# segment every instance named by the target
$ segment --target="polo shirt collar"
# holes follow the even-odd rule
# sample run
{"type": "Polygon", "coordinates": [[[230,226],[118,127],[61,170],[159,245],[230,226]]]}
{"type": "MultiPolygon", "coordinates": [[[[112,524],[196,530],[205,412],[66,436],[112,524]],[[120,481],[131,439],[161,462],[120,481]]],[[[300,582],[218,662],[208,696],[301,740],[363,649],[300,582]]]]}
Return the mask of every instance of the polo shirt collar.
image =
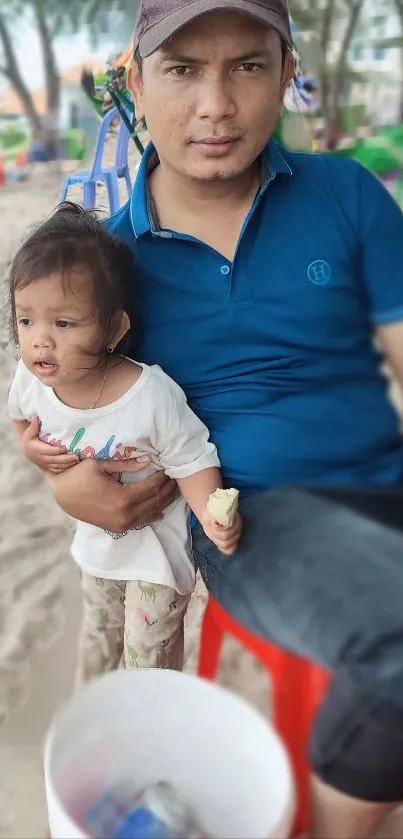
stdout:
{"type": "MultiPolygon", "coordinates": [[[[151,142],[147,145],[143,154],[133,188],[130,206],[130,214],[132,227],[136,238],[150,232],[156,232],[153,221],[153,209],[150,205],[150,197],[147,183],[149,174],[156,165],[157,157],[155,148],[151,142]]],[[[277,175],[293,175],[293,171],[283,154],[281,148],[274,140],[270,140],[262,154],[262,179],[259,194],[263,194],[269,185],[277,175]]]]}
{"type": "Polygon", "coordinates": [[[284,152],[275,140],[270,140],[264,152],[264,155],[269,162],[275,174],[293,175],[293,169],[287,161],[282,152],[284,152]]]}
{"type": "Polygon", "coordinates": [[[151,166],[156,154],[153,144],[150,141],[147,145],[142,156],[133,187],[130,205],[130,215],[132,227],[136,238],[138,238],[145,233],[151,231],[151,221],[149,217],[147,180],[151,166]]]}

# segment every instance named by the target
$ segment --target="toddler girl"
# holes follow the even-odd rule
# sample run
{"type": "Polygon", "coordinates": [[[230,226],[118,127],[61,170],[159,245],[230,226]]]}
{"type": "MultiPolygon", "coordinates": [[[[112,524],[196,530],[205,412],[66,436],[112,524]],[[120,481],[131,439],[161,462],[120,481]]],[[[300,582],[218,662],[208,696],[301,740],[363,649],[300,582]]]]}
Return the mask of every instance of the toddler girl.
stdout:
{"type": "Polygon", "coordinates": [[[150,463],[142,472],[121,474],[121,481],[139,480],[161,469],[177,481],[181,494],[167,509],[161,522],[123,532],[110,532],[78,520],[71,554],[81,569],[84,613],[79,652],[79,676],[84,679],[119,666],[181,668],[183,663],[183,621],[196,576],[192,562],[188,504],[208,535],[224,553],[233,554],[240,537],[241,521],[238,515],[231,529],[219,527],[206,510],[209,495],[221,486],[218,455],[205,426],[188,407],[184,393],[160,368],[133,361],[124,355],[124,340],[130,328],[130,300],[133,294],[128,284],[133,270],[131,251],[124,242],[111,235],[92,213],[68,202],[34,232],[21,247],[11,266],[10,287],[13,333],[22,355],[9,393],[9,414],[23,446],[32,421],[39,419],[39,439],[55,447],[55,453],[48,449],[31,459],[42,469],[59,473],[86,458],[123,460],[145,458],[150,463]]]}

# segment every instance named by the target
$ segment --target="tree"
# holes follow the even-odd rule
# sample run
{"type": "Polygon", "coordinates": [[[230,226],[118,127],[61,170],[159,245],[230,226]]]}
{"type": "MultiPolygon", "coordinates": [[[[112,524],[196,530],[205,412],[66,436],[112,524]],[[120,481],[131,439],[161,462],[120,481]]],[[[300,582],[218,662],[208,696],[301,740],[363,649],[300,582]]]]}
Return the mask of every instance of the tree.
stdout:
{"type": "Polygon", "coordinates": [[[399,18],[400,34],[401,75],[400,88],[400,94],[399,117],[399,122],[403,123],[403,0],[394,0],[395,7],[399,18]]]}
{"type": "Polygon", "coordinates": [[[112,35],[119,49],[123,49],[128,42],[133,32],[138,8],[140,4],[140,0],[83,0],[86,2],[85,19],[95,43],[107,37],[109,43],[112,35]]]}
{"type": "Polygon", "coordinates": [[[351,69],[348,64],[348,57],[349,49],[357,27],[364,2],[364,0],[290,0],[290,10],[297,29],[302,28],[309,32],[317,39],[320,56],[320,66],[318,72],[321,104],[325,125],[325,138],[328,145],[332,145],[337,139],[339,128],[339,115],[341,94],[346,83],[351,77],[351,69]],[[337,39],[339,44],[336,59],[331,58],[331,49],[337,39]]]}
{"type": "Polygon", "coordinates": [[[34,138],[44,133],[50,135],[56,130],[60,98],[60,81],[54,47],[54,39],[64,25],[74,26],[79,11],[85,0],[71,0],[67,3],[62,0],[7,0],[7,8],[0,12],[0,43],[3,55],[0,65],[0,73],[5,76],[20,98],[34,138]],[[14,36],[22,20],[35,29],[39,38],[42,52],[47,96],[46,117],[45,125],[37,110],[32,96],[20,70],[14,36]]]}
{"type": "Polygon", "coordinates": [[[337,140],[339,129],[339,105],[344,81],[349,74],[348,59],[348,54],[357,26],[364,2],[364,0],[346,0],[348,11],[338,54],[327,95],[327,99],[325,108],[326,112],[326,139],[328,147],[334,144],[337,140]]]}
{"type": "Polygon", "coordinates": [[[133,24],[137,5],[133,0],[7,0],[7,8],[0,10],[0,55],[0,72],[15,90],[22,104],[34,138],[45,135],[50,142],[57,129],[60,100],[60,80],[54,46],[55,38],[64,32],[74,32],[84,25],[89,26],[94,38],[99,37],[103,32],[112,31],[122,26],[122,47],[127,33],[127,23],[130,14],[133,24]],[[15,45],[15,37],[22,20],[32,26],[38,34],[42,53],[46,90],[46,118],[44,122],[35,105],[34,100],[21,72],[15,45]],[[123,24],[126,20],[126,26],[123,34],[123,24]]]}
{"type": "Polygon", "coordinates": [[[401,70],[400,93],[399,116],[399,122],[403,124],[403,0],[394,0],[394,4],[399,20],[399,24],[400,34],[394,37],[382,39],[376,45],[383,49],[400,49],[400,62],[401,70]]]}
{"type": "Polygon", "coordinates": [[[0,73],[5,76],[12,86],[20,99],[31,128],[32,134],[35,136],[39,134],[41,130],[41,119],[35,107],[34,101],[21,73],[9,28],[4,14],[0,11],[0,40],[3,50],[3,60],[0,66],[0,73]]]}
{"type": "Polygon", "coordinates": [[[53,40],[55,32],[51,27],[51,21],[49,18],[49,3],[44,0],[31,0],[33,13],[40,41],[43,59],[47,100],[47,130],[51,132],[56,132],[58,127],[58,119],[60,103],[60,78],[53,44],[53,40]]]}

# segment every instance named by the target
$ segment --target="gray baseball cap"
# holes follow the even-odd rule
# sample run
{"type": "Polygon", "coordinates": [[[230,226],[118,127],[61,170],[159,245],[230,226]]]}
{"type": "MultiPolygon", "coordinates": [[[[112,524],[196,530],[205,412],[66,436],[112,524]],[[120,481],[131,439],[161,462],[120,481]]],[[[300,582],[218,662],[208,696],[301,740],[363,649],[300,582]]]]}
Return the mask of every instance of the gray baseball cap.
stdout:
{"type": "Polygon", "coordinates": [[[184,26],[198,17],[210,12],[224,10],[240,12],[277,31],[280,36],[291,49],[292,39],[287,0],[216,0],[160,0],[142,0],[137,19],[135,31],[135,38],[141,57],[145,58],[153,53],[184,26]]]}

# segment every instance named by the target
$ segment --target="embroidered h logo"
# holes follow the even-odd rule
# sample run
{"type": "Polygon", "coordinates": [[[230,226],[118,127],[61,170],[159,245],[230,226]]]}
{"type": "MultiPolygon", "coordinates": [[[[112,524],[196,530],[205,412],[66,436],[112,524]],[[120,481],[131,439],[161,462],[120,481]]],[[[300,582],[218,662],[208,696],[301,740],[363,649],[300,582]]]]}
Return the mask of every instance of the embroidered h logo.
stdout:
{"type": "Polygon", "coordinates": [[[331,269],[329,263],[323,260],[314,260],[309,266],[307,271],[309,280],[314,284],[319,285],[325,285],[330,281],[331,277],[331,269]]]}

